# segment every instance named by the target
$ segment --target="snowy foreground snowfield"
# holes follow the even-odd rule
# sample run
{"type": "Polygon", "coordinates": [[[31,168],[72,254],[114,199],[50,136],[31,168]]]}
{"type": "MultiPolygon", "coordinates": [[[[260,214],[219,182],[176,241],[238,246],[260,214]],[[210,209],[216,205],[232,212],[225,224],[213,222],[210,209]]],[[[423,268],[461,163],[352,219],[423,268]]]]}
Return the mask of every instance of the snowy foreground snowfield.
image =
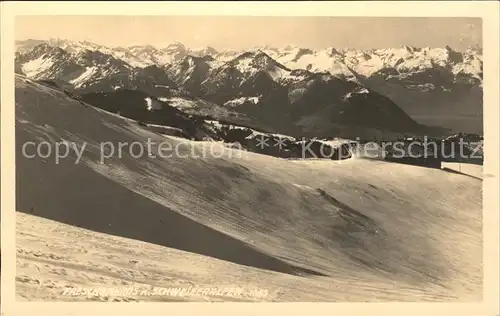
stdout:
{"type": "Polygon", "coordinates": [[[83,301],[352,301],[479,301],[482,293],[482,180],[440,170],[367,159],[292,161],[227,148],[217,143],[224,157],[205,157],[135,158],[125,155],[99,162],[99,143],[110,141],[114,143],[153,140],[179,146],[184,154],[200,153],[216,143],[190,141],[158,135],[134,123],[70,99],[61,92],[16,77],[17,264],[16,287],[17,298],[22,300],[83,301]],[[255,290],[266,291],[267,295],[158,295],[123,294],[67,295],[70,288],[133,288],[145,290],[176,287],[243,288],[248,294],[255,290]],[[53,158],[24,158],[21,151],[23,142],[58,141],[63,139],[80,145],[87,143],[81,162],[75,165],[75,154],[55,165],[53,158]]]}

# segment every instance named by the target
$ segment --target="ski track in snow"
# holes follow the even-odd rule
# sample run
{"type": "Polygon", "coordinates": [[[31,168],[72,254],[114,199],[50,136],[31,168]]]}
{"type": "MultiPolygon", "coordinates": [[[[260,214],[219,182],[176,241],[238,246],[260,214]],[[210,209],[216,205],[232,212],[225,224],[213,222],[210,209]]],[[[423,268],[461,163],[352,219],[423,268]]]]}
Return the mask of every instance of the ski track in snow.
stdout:
{"type": "Polygon", "coordinates": [[[140,288],[182,286],[237,287],[268,289],[267,301],[420,301],[481,300],[482,274],[481,215],[481,180],[437,170],[373,160],[353,159],[339,162],[323,160],[287,160],[230,149],[219,143],[190,141],[155,134],[129,121],[68,99],[63,93],[16,76],[16,139],[19,144],[29,140],[45,139],[89,142],[82,163],[75,165],[73,158],[56,165],[48,159],[23,159],[20,151],[16,154],[19,189],[16,238],[17,252],[16,296],[23,300],[172,301],[256,300],[252,298],[209,297],[127,296],[68,297],[61,294],[67,286],[99,287],[136,286],[140,288]],[[135,159],[126,155],[120,159],[115,157],[100,165],[98,159],[98,142],[144,141],[148,138],[180,145],[181,154],[199,154],[218,148],[220,155],[200,158],[173,157],[162,159],[135,159]],[[315,274],[285,272],[292,266],[319,272],[315,274]],[[256,257],[268,258],[258,263],[256,257]]]}

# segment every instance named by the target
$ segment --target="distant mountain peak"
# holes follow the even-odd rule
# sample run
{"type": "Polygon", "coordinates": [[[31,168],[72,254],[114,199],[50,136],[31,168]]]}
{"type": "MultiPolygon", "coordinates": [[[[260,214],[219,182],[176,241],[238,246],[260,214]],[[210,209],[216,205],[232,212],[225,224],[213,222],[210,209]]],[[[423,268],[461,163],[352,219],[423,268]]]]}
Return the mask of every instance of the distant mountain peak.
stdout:
{"type": "Polygon", "coordinates": [[[51,44],[45,43],[43,43],[38,45],[33,48],[32,53],[36,54],[43,53],[66,53],[66,51],[59,47],[50,45],[51,44]]]}
{"type": "Polygon", "coordinates": [[[413,46],[408,45],[404,45],[403,48],[404,49],[409,53],[415,53],[413,52],[418,51],[418,48],[417,48],[413,46]]]}
{"type": "Polygon", "coordinates": [[[205,46],[207,47],[202,47],[198,48],[188,49],[188,53],[191,55],[193,55],[199,57],[211,56],[212,57],[216,56],[219,52],[214,48],[210,46],[205,46]]]}

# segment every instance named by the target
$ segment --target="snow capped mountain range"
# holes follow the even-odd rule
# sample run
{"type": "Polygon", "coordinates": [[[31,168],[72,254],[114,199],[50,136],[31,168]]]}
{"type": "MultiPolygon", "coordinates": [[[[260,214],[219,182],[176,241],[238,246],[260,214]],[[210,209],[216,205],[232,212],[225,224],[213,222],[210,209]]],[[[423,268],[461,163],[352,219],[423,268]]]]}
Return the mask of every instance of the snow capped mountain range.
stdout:
{"type": "Polygon", "coordinates": [[[368,95],[378,93],[388,97],[420,123],[445,126],[449,128],[463,127],[464,123],[455,121],[429,122],[429,117],[446,115],[450,113],[475,118],[474,131],[482,129],[482,50],[477,48],[458,53],[449,47],[439,48],[418,48],[407,46],[396,48],[364,50],[330,48],[319,50],[289,46],[278,48],[264,46],[242,51],[227,50],[219,51],[212,47],[190,49],[179,43],[169,43],[159,47],[148,45],[138,45],[127,47],[109,47],[89,42],[52,39],[47,41],[30,40],[16,41],[16,72],[36,80],[52,80],[62,82],[65,87],[82,93],[109,91],[120,89],[140,89],[158,97],[172,96],[172,89],[179,89],[185,93],[204,98],[221,106],[243,107],[245,114],[255,114],[255,108],[262,104],[277,103],[297,104],[298,100],[316,103],[308,107],[319,108],[328,103],[341,103],[366,90],[368,95]],[[318,100],[318,94],[327,99],[318,100]]]}
{"type": "MultiPolygon", "coordinates": [[[[456,81],[468,79],[471,84],[482,84],[482,50],[478,48],[471,48],[464,52],[458,52],[447,46],[443,48],[419,48],[408,46],[397,48],[377,49],[367,50],[327,48],[320,50],[313,50],[289,45],[282,48],[275,48],[267,46],[255,47],[247,50],[254,53],[258,51],[264,52],[272,58],[290,69],[305,69],[313,71],[329,72],[337,76],[343,76],[354,79],[359,76],[366,78],[373,76],[385,76],[386,79],[401,78],[433,68],[444,68],[456,77],[456,81]]],[[[44,40],[25,40],[16,42],[16,51],[20,53],[27,53],[40,44],[45,44],[62,49],[69,53],[79,53],[86,50],[97,51],[123,61],[134,67],[145,67],[151,65],[164,66],[183,59],[189,55],[196,57],[212,56],[218,62],[228,62],[246,51],[229,50],[219,51],[211,46],[191,49],[178,42],[166,44],[162,47],[155,47],[151,45],[138,45],[127,47],[110,47],[85,41],[74,41],[59,39],[44,40]]]]}
{"type": "Polygon", "coordinates": [[[98,51],[110,55],[127,63],[133,67],[144,67],[152,65],[165,65],[181,59],[189,55],[200,57],[208,55],[215,55],[219,53],[212,47],[205,47],[194,49],[188,49],[182,44],[177,42],[165,44],[163,47],[157,47],[150,45],[135,45],[127,47],[112,47],[98,44],[86,41],[74,41],[63,39],[37,40],[30,39],[16,42],[16,51],[20,53],[25,53],[30,51],[37,46],[41,44],[46,44],[53,47],[58,47],[70,53],[76,53],[88,50],[93,51],[98,51]]]}

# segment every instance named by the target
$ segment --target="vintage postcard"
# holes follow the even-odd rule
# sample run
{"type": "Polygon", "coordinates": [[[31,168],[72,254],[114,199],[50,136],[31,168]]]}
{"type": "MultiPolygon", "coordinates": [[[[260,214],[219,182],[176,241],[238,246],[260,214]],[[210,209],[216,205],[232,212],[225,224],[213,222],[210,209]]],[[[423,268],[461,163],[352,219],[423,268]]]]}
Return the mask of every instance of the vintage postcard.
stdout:
{"type": "Polygon", "coordinates": [[[359,2],[60,2],[2,3],[1,115],[2,315],[43,315],[157,314],[339,314],[498,315],[498,241],[499,2],[359,2]]]}

